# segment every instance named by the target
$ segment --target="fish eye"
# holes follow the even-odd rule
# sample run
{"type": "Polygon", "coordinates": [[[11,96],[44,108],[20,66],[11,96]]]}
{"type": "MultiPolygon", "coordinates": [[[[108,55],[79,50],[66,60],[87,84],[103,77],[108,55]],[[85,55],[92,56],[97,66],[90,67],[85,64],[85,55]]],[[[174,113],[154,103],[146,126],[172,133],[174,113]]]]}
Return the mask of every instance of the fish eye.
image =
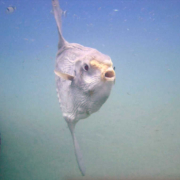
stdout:
{"type": "Polygon", "coordinates": [[[89,67],[86,63],[84,66],[84,70],[87,71],[89,70],[89,67]]]}

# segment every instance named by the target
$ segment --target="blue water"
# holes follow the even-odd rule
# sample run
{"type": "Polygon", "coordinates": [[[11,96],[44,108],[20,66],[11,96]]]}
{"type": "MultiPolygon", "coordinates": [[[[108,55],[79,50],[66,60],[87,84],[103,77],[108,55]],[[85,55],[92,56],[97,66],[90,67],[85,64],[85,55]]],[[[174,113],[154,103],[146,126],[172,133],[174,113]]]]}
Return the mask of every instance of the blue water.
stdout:
{"type": "MultiPolygon", "coordinates": [[[[68,1],[60,0],[62,10],[67,10],[67,17],[63,19],[63,35],[67,41],[74,42],[97,49],[103,53],[110,56],[116,68],[116,82],[110,97],[100,110],[86,119],[79,122],[76,128],[76,134],[83,152],[86,166],[86,177],[94,178],[99,177],[130,178],[134,177],[167,178],[180,178],[180,72],[180,1],[170,0],[157,1],[142,0],[120,1],[116,0],[68,1]]],[[[61,114],[55,89],[55,81],[54,68],[57,49],[58,35],[54,18],[52,12],[51,0],[38,1],[20,0],[0,0],[0,125],[1,139],[0,166],[0,180],[57,180],[69,177],[81,178],[74,154],[72,140],[69,130],[61,114]],[[9,6],[15,6],[16,10],[12,14],[7,14],[5,9],[9,6]]]]}

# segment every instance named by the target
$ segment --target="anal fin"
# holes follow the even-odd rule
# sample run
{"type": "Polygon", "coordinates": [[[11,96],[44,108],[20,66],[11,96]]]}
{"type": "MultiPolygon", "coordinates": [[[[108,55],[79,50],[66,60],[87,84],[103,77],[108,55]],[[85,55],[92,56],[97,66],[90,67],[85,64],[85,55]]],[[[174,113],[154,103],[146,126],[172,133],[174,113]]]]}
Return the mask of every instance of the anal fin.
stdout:
{"type": "Polygon", "coordinates": [[[80,148],[78,142],[74,133],[75,124],[72,122],[67,124],[69,125],[68,126],[70,130],[73,140],[74,148],[75,153],[77,162],[79,167],[79,171],[80,170],[82,175],[85,176],[85,167],[82,153],[80,148]]]}

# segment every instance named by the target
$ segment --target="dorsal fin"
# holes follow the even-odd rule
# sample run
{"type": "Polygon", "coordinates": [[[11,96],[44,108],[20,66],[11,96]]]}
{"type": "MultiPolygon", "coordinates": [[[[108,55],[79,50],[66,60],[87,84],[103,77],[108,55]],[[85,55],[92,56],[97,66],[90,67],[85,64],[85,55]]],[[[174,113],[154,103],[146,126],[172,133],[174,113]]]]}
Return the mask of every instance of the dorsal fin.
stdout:
{"type": "Polygon", "coordinates": [[[57,26],[58,30],[59,38],[58,49],[60,49],[65,43],[66,42],[62,35],[62,19],[61,17],[63,12],[61,8],[60,7],[58,0],[52,0],[53,11],[57,26]]]}

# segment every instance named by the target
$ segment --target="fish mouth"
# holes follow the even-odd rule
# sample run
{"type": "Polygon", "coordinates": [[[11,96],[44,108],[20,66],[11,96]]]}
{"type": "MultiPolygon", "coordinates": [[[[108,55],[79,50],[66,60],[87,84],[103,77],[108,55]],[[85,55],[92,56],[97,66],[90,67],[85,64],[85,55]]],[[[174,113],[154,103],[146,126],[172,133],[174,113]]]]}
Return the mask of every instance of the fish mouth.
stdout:
{"type": "Polygon", "coordinates": [[[115,71],[113,69],[109,69],[105,71],[107,72],[104,73],[104,79],[107,81],[114,81],[115,79],[115,71]]]}
{"type": "Polygon", "coordinates": [[[96,60],[93,60],[90,62],[91,66],[92,66],[100,70],[101,72],[101,79],[105,81],[115,81],[115,72],[113,68],[112,69],[112,65],[111,61],[110,63],[105,63],[105,64],[100,62],[96,60]]]}

